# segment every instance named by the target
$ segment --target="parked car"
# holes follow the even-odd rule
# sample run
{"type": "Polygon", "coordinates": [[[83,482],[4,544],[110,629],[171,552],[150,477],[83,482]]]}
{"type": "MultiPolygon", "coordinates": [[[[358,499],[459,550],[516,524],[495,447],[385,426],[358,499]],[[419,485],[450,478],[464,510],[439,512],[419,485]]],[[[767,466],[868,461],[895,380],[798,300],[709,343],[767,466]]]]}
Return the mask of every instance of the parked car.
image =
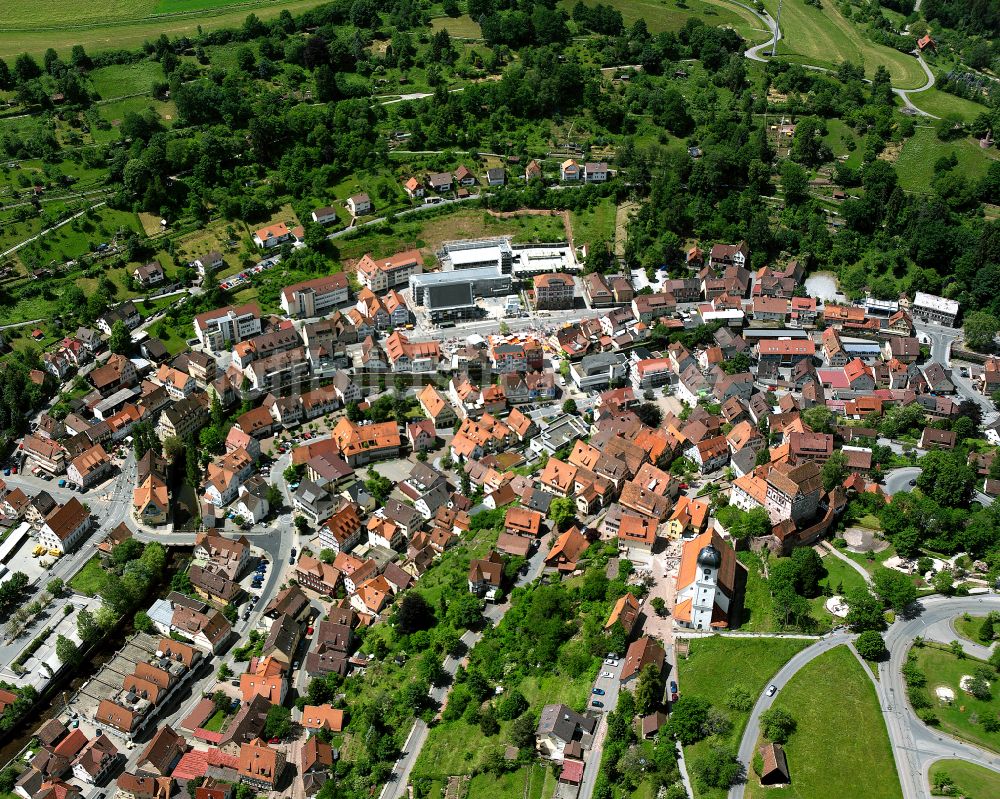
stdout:
{"type": "Polygon", "coordinates": [[[608,658],[604,661],[605,665],[612,666],[616,666],[617,664],[617,660],[610,658],[608,658]]]}
{"type": "Polygon", "coordinates": [[[611,672],[606,671],[601,674],[601,678],[609,679],[614,677],[613,673],[611,672]]]}
{"type": "Polygon", "coordinates": [[[671,693],[677,693],[678,689],[678,687],[676,681],[672,680],[670,682],[670,689],[671,693]]]}
{"type": "Polygon", "coordinates": [[[673,693],[671,697],[671,702],[677,702],[679,698],[679,696],[677,693],[673,693]]]}
{"type": "Polygon", "coordinates": [[[605,704],[601,701],[597,700],[593,700],[591,703],[592,706],[596,708],[603,708],[605,704]]]}
{"type": "Polygon", "coordinates": [[[604,696],[607,692],[603,689],[599,688],[596,688],[592,689],[592,694],[598,696],[604,696]]]}

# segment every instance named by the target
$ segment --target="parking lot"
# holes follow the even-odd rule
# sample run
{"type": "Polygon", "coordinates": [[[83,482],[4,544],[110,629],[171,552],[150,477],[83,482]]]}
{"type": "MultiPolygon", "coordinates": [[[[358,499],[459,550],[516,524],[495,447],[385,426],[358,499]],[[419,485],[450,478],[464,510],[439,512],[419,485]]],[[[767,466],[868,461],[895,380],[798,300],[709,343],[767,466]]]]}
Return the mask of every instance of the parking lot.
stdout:
{"type": "Polygon", "coordinates": [[[621,686],[619,681],[624,663],[624,653],[620,653],[620,656],[613,659],[608,659],[603,662],[598,676],[593,684],[588,708],[591,712],[608,713],[616,708],[621,686]],[[595,707],[594,702],[600,703],[603,707],[595,707]],[[602,694],[594,693],[601,690],[602,694]]]}

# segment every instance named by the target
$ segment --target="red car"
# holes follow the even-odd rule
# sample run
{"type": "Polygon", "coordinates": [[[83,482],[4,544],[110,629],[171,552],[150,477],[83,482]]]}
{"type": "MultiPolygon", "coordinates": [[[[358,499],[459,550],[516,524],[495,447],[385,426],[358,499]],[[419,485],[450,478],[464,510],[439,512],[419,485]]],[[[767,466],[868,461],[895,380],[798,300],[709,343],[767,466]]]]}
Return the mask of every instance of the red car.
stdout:
{"type": "Polygon", "coordinates": [[[276,737],[269,739],[269,744],[275,744],[280,742],[280,739],[276,737]]]}
{"type": "Polygon", "coordinates": [[[679,489],[683,490],[687,490],[690,486],[686,483],[682,483],[679,485],[679,489]]]}
{"type": "Polygon", "coordinates": [[[314,628],[310,625],[307,629],[307,635],[311,637],[314,633],[314,628]]]}

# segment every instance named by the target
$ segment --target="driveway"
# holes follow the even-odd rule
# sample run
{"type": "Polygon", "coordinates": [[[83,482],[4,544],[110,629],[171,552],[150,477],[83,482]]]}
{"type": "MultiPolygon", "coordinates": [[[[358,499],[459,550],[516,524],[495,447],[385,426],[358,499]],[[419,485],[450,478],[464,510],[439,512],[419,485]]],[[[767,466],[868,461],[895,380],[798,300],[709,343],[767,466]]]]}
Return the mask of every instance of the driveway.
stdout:
{"type": "Polygon", "coordinates": [[[599,713],[598,724],[595,730],[591,746],[585,758],[585,770],[577,799],[591,799],[599,771],[607,729],[606,714],[616,708],[621,686],[619,681],[624,662],[624,657],[616,658],[616,663],[613,667],[602,662],[600,672],[592,687],[606,691],[602,697],[591,694],[590,702],[600,701],[604,704],[604,708],[595,708],[589,704],[588,713],[599,713]],[[612,677],[601,677],[606,673],[610,673],[612,677]]]}

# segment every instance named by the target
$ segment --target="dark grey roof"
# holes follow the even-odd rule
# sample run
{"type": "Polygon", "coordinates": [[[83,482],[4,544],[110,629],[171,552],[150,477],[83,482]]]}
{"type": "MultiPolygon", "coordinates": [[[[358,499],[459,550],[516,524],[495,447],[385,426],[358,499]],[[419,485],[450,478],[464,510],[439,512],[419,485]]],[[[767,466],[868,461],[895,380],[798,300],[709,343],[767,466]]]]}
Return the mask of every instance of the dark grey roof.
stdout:
{"type": "Polygon", "coordinates": [[[569,742],[579,737],[578,732],[584,732],[591,733],[595,726],[596,719],[584,717],[564,704],[550,704],[543,708],[536,732],[540,736],[551,735],[565,742],[569,742]]]}

